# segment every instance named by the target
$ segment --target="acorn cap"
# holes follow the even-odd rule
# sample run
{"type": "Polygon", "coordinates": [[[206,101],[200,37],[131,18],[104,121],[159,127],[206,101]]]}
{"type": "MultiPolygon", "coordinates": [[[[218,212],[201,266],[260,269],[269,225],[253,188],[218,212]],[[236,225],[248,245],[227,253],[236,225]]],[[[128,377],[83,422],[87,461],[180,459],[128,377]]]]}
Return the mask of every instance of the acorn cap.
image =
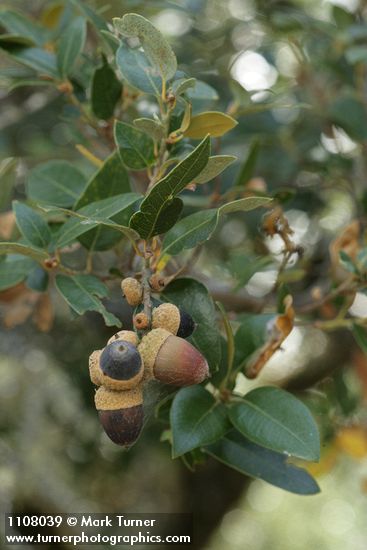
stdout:
{"type": "Polygon", "coordinates": [[[102,378],[103,374],[100,369],[99,366],[99,359],[102,352],[102,350],[96,350],[90,355],[89,360],[89,373],[92,383],[98,386],[101,386],[103,382],[102,383],[102,378]]]}
{"type": "Polygon", "coordinates": [[[126,299],[129,305],[136,306],[140,304],[142,300],[143,296],[143,291],[141,283],[136,279],[132,277],[124,278],[121,283],[121,287],[123,295],[126,299]]]}
{"type": "Polygon", "coordinates": [[[137,386],[143,377],[144,371],[144,364],[141,356],[136,347],[130,343],[123,340],[116,340],[109,344],[101,351],[98,362],[99,377],[100,383],[99,385],[103,385],[112,390],[128,390],[137,386]]]}
{"type": "Polygon", "coordinates": [[[107,435],[115,444],[127,447],[132,445],[137,439],[143,426],[144,416],[143,408],[142,404],[143,400],[142,387],[140,386],[132,390],[116,392],[102,387],[97,390],[95,397],[95,401],[99,416],[100,421],[104,430],[107,435]]]}
{"type": "Polygon", "coordinates": [[[155,377],[153,372],[155,361],[157,355],[159,350],[164,342],[172,334],[166,330],[161,328],[151,330],[147,335],[145,335],[138,346],[138,350],[142,358],[144,365],[144,380],[149,380],[155,377]]]}
{"type": "Polygon", "coordinates": [[[143,395],[142,386],[141,384],[130,390],[121,391],[111,390],[103,386],[97,389],[94,397],[96,409],[100,411],[105,410],[112,410],[125,409],[137,406],[143,404],[143,395]]]}
{"type": "Polygon", "coordinates": [[[122,330],[116,333],[108,340],[107,345],[117,340],[123,340],[128,342],[136,346],[137,346],[139,341],[136,333],[132,331],[124,330],[122,330]]]}
{"type": "Polygon", "coordinates": [[[153,329],[157,328],[161,328],[166,330],[172,334],[176,335],[179,329],[181,320],[180,312],[178,307],[173,304],[169,303],[164,303],[157,307],[153,309],[152,316],[152,325],[153,329]]]}

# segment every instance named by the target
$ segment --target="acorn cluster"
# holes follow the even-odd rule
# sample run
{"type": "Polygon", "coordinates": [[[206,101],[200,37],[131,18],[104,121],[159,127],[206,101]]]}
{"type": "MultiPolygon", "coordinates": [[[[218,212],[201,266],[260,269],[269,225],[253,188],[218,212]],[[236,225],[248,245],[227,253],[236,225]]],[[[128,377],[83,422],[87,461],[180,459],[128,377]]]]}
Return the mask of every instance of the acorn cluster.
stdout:
{"type": "Polygon", "coordinates": [[[144,419],[143,406],[143,385],[153,379],[169,385],[178,386],[186,386],[202,383],[209,375],[208,365],[205,358],[195,347],[185,340],[196,328],[191,316],[173,304],[154,301],[150,320],[142,308],[143,293],[141,284],[137,279],[129,277],[123,280],[121,284],[123,294],[129,304],[136,307],[133,322],[135,331],[122,330],[111,337],[104,348],[93,352],[89,359],[89,371],[92,382],[99,387],[95,395],[95,403],[102,426],[110,439],[118,445],[129,446],[135,442],[141,431],[144,419]]]}

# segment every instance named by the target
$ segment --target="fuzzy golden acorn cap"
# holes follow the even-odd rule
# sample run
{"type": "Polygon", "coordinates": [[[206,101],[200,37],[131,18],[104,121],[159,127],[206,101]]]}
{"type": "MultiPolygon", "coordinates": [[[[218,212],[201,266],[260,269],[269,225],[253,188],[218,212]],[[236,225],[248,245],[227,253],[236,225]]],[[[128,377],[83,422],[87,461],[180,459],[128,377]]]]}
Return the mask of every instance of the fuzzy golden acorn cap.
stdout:
{"type": "Polygon", "coordinates": [[[138,347],[138,350],[142,358],[144,365],[144,380],[149,380],[154,378],[154,373],[153,369],[157,355],[161,347],[168,337],[173,335],[170,332],[162,328],[156,328],[151,331],[146,335],[142,339],[138,347]]]}
{"type": "Polygon", "coordinates": [[[121,340],[126,341],[136,346],[137,346],[139,341],[138,338],[137,334],[135,332],[126,330],[121,330],[123,331],[120,331],[115,334],[108,340],[107,345],[117,340],[121,340]]]}
{"type": "Polygon", "coordinates": [[[176,335],[180,326],[180,322],[181,320],[179,308],[173,304],[169,303],[164,303],[153,309],[152,318],[152,325],[153,329],[160,328],[164,329],[171,333],[171,334],[176,335]]]}
{"type": "Polygon", "coordinates": [[[102,385],[102,378],[103,374],[99,366],[99,359],[102,352],[102,350],[96,350],[90,355],[89,360],[89,372],[90,378],[93,384],[100,386],[102,385]]]}
{"type": "Polygon", "coordinates": [[[132,277],[124,278],[121,283],[121,287],[123,295],[126,299],[129,305],[133,306],[137,306],[142,302],[143,292],[142,286],[140,282],[136,279],[132,277]]]}
{"type": "Polygon", "coordinates": [[[143,397],[142,384],[130,390],[120,391],[111,390],[103,386],[98,389],[95,394],[95,405],[97,410],[110,410],[127,409],[143,404],[143,397]]]}

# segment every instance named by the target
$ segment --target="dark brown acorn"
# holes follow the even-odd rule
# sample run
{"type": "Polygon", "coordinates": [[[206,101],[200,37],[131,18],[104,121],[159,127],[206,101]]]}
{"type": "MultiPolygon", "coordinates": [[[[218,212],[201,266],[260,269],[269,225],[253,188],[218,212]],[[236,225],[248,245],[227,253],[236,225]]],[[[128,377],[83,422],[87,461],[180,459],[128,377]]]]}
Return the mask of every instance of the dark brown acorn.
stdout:
{"type": "Polygon", "coordinates": [[[99,388],[95,395],[95,404],[99,414],[99,418],[104,430],[107,435],[115,444],[128,447],[135,443],[141,432],[143,425],[144,418],[143,409],[143,396],[141,385],[131,390],[121,391],[110,390],[104,387],[99,388]]]}
{"type": "Polygon", "coordinates": [[[197,349],[184,339],[173,335],[165,329],[157,328],[149,332],[142,340],[138,347],[139,353],[141,354],[145,367],[145,379],[155,378],[166,384],[178,386],[187,386],[197,384],[203,382],[209,375],[209,370],[207,362],[205,358],[197,349]]]}
{"type": "Polygon", "coordinates": [[[179,307],[180,315],[180,325],[177,332],[177,336],[178,336],[182,338],[188,338],[194,331],[196,327],[196,325],[193,319],[190,314],[180,308],[179,307]]]}

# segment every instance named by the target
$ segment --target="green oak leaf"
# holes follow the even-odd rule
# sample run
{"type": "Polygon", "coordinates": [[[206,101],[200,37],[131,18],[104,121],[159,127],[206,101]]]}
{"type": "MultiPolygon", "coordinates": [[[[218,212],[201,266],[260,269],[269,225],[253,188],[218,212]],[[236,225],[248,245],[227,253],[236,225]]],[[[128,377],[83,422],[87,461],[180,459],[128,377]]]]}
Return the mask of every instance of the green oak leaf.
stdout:
{"type": "Polygon", "coordinates": [[[226,465],[248,476],[255,478],[259,478],[273,485],[293,493],[301,495],[307,495],[316,494],[320,492],[319,486],[310,474],[305,470],[287,463],[286,456],[260,446],[250,441],[237,431],[234,430],[229,432],[220,440],[208,446],[204,447],[204,451],[226,465]]]}
{"type": "Polygon", "coordinates": [[[122,43],[117,50],[116,55],[116,64],[124,80],[131,86],[136,89],[149,94],[160,95],[162,88],[162,81],[157,71],[150,63],[144,53],[138,49],[133,49],[122,43]]]}
{"type": "Polygon", "coordinates": [[[58,274],[55,279],[56,287],[62,296],[71,308],[73,310],[80,315],[84,314],[87,311],[96,311],[102,315],[107,326],[116,326],[121,327],[121,322],[112,313],[108,312],[100,300],[108,295],[108,289],[99,279],[91,275],[77,275],[71,276],[58,274]]]}
{"type": "Polygon", "coordinates": [[[195,213],[182,219],[168,231],[164,239],[162,249],[162,254],[174,255],[179,254],[182,250],[192,248],[201,244],[208,240],[216,229],[220,216],[228,213],[240,211],[249,211],[258,207],[267,205],[273,200],[266,197],[247,197],[226,204],[217,209],[210,209],[195,213]]]}
{"type": "Polygon", "coordinates": [[[149,166],[155,162],[154,151],[154,142],[146,133],[131,125],[120,121],[116,121],[114,129],[115,141],[118,148],[122,160],[126,166],[132,170],[142,170],[149,166]]]}
{"type": "Polygon", "coordinates": [[[176,57],[170,45],[159,30],[154,27],[151,22],[142,16],[134,13],[129,13],[120,18],[114,18],[113,23],[117,31],[125,37],[138,37],[146,55],[150,61],[153,67],[156,67],[163,79],[168,80],[175,75],[177,68],[177,62],[176,57]]]}
{"type": "Polygon", "coordinates": [[[278,388],[269,386],[257,388],[249,392],[240,400],[231,406],[229,412],[229,418],[236,429],[253,442],[273,450],[307,460],[318,461],[320,457],[320,444],[317,426],[307,407],[299,400],[289,393],[278,388]]]}
{"type": "Polygon", "coordinates": [[[32,245],[39,248],[47,248],[47,247],[51,240],[51,232],[47,223],[37,212],[25,204],[17,201],[13,201],[13,209],[17,225],[24,238],[32,245]]]}
{"type": "Polygon", "coordinates": [[[84,18],[80,16],[74,18],[71,22],[63,31],[58,45],[57,56],[57,62],[60,73],[63,77],[70,75],[77,59],[84,47],[86,38],[86,22],[84,18]]]}
{"type": "Polygon", "coordinates": [[[212,395],[200,385],[196,385],[183,388],[175,395],[170,411],[170,422],[173,440],[172,451],[173,458],[178,457],[194,449],[213,442],[221,438],[230,427],[227,417],[227,411],[223,403],[216,401],[212,395]]]}
{"type": "Polygon", "coordinates": [[[19,254],[30,258],[41,263],[49,257],[46,251],[32,246],[31,245],[15,242],[0,242],[0,256],[10,254],[19,254]]]}
{"type": "MultiPolygon", "coordinates": [[[[9,253],[9,255],[4,258],[0,258],[0,291],[10,288],[24,281],[28,275],[37,265],[32,259],[31,257],[27,257],[23,255],[13,254],[9,253]]],[[[2,243],[0,243],[0,256],[5,248],[1,248],[2,243]]]]}
{"type": "Polygon", "coordinates": [[[142,238],[146,239],[166,231],[175,224],[181,211],[182,205],[176,197],[204,168],[208,161],[210,150],[210,140],[207,136],[189,155],[171,170],[164,178],[157,182],[146,196],[141,204],[139,211],[133,215],[130,222],[130,226],[138,232],[142,238]]]}
{"type": "Polygon", "coordinates": [[[134,193],[127,193],[91,203],[83,207],[79,210],[75,212],[70,210],[50,208],[53,211],[60,211],[71,216],[69,220],[63,225],[57,235],[56,240],[57,246],[61,247],[65,246],[79,237],[84,234],[99,226],[104,226],[111,229],[117,227],[113,231],[118,231],[135,240],[139,236],[130,227],[123,227],[109,219],[127,209],[141,198],[141,195],[134,193]]]}
{"type": "Polygon", "coordinates": [[[107,120],[113,116],[116,105],[121,98],[122,90],[122,85],[116,76],[115,72],[111,66],[106,62],[95,70],[93,75],[91,89],[91,103],[94,114],[100,119],[107,120]]]}
{"type": "Polygon", "coordinates": [[[45,204],[52,204],[59,207],[70,207],[78,200],[85,186],[86,182],[84,175],[69,162],[58,160],[54,160],[38,165],[32,169],[29,175],[27,185],[27,190],[29,198],[38,203],[45,204]]]}

